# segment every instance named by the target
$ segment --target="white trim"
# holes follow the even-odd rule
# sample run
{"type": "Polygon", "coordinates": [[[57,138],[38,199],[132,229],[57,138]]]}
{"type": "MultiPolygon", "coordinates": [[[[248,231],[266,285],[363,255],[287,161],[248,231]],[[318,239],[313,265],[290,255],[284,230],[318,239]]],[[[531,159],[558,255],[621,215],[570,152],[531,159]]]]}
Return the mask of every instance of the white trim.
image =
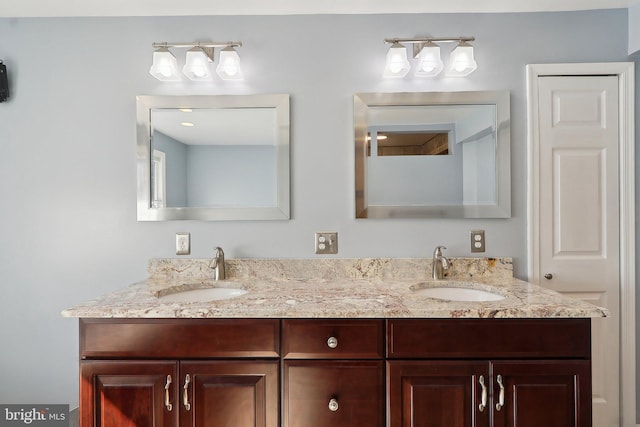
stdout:
{"type": "Polygon", "coordinates": [[[538,132],[534,125],[538,119],[538,105],[537,101],[538,77],[553,75],[619,75],[620,134],[619,160],[620,184],[620,358],[620,383],[621,427],[640,427],[636,422],[636,361],[635,310],[635,206],[634,101],[634,63],[628,62],[614,63],[550,64],[527,64],[527,125],[528,157],[527,262],[529,281],[539,284],[539,203],[538,172],[533,166],[539,163],[538,154],[533,148],[537,144],[539,137],[538,132]]]}

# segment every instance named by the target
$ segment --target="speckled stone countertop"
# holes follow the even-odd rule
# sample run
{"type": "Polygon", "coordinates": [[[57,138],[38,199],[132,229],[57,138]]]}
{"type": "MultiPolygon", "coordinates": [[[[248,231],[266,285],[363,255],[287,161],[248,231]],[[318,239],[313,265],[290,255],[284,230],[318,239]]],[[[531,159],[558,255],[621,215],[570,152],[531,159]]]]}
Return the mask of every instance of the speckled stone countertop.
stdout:
{"type": "Polygon", "coordinates": [[[154,259],[149,262],[149,277],[145,280],[61,312],[66,317],[105,318],[420,318],[542,318],[603,317],[608,314],[606,310],[582,301],[564,296],[545,288],[513,278],[511,258],[454,258],[445,280],[436,282],[430,279],[431,259],[232,259],[225,261],[228,280],[214,282],[206,259],[154,259]],[[420,295],[417,291],[424,288],[442,286],[474,288],[505,296],[501,301],[467,302],[436,299],[420,295]],[[211,287],[241,288],[246,294],[228,299],[204,302],[170,302],[163,300],[164,296],[185,291],[211,287]]]}

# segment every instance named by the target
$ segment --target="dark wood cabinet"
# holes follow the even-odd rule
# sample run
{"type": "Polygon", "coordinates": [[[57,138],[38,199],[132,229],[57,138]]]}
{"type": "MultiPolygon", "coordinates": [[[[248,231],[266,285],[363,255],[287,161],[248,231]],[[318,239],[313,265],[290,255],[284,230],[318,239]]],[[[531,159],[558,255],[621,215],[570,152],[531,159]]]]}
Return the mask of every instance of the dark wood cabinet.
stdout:
{"type": "Polygon", "coordinates": [[[589,361],[575,360],[539,360],[537,361],[493,361],[492,366],[494,374],[493,402],[496,409],[494,427],[578,427],[591,425],[591,367],[589,361]],[[500,394],[504,393],[503,404],[499,411],[496,405],[501,403],[500,394]]]}
{"type": "Polygon", "coordinates": [[[156,319],[80,319],[80,427],[88,427],[454,427],[591,427],[590,319],[156,319]]]}
{"type": "Polygon", "coordinates": [[[503,320],[461,319],[454,322],[441,319],[409,320],[388,320],[387,329],[388,336],[387,359],[388,427],[433,427],[445,425],[453,427],[592,427],[591,406],[590,323],[588,319],[567,319],[563,321],[543,319],[509,319],[503,320]]]}
{"type": "Polygon", "coordinates": [[[480,361],[398,361],[388,361],[387,367],[389,406],[389,427],[485,427],[489,426],[491,409],[489,405],[490,368],[488,363],[480,361]]]}
{"type": "Polygon", "coordinates": [[[138,427],[142,426],[165,427],[177,426],[178,415],[174,382],[178,382],[178,366],[176,362],[156,361],[82,361],[80,368],[80,425],[84,427],[90,426],[101,427],[138,427]]]}
{"type": "Polygon", "coordinates": [[[384,398],[384,324],[382,320],[296,319],[283,320],[283,426],[288,427],[383,427],[385,423],[384,398]]]}
{"type": "Polygon", "coordinates": [[[279,427],[279,343],[280,321],[271,319],[255,320],[186,319],[178,321],[169,319],[152,319],[145,321],[126,319],[109,320],[95,319],[81,319],[80,330],[81,383],[80,388],[80,427],[197,427],[218,426],[241,427],[279,427]]]}
{"type": "Polygon", "coordinates": [[[185,382],[181,387],[179,400],[180,408],[180,425],[197,427],[214,426],[253,427],[278,427],[278,389],[279,361],[273,361],[219,360],[221,361],[196,361],[182,362],[179,367],[185,382]]]}
{"type": "Polygon", "coordinates": [[[284,427],[384,427],[384,373],[382,361],[356,361],[352,360],[326,361],[294,361],[286,360],[284,364],[283,386],[284,390],[284,427]]]}

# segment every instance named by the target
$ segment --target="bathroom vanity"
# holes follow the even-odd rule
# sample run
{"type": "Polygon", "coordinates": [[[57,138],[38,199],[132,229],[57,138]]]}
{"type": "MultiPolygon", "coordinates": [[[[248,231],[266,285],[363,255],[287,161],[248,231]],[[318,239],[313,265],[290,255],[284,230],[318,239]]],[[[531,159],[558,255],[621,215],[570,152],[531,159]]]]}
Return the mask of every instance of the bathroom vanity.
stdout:
{"type": "Polygon", "coordinates": [[[446,281],[433,282],[424,279],[431,260],[335,260],[322,262],[245,260],[226,261],[230,279],[219,283],[197,281],[206,270],[193,259],[188,267],[175,260],[152,260],[149,279],[64,312],[65,317],[80,317],[80,426],[205,426],[318,427],[493,426],[591,426],[591,369],[590,318],[607,316],[603,309],[510,277],[510,259],[457,259],[446,281]],[[247,294],[222,300],[175,302],[165,297],[204,286],[242,288],[247,294]],[[422,290],[446,286],[456,288],[471,288],[502,297],[492,301],[455,301],[422,296],[422,290]]]}

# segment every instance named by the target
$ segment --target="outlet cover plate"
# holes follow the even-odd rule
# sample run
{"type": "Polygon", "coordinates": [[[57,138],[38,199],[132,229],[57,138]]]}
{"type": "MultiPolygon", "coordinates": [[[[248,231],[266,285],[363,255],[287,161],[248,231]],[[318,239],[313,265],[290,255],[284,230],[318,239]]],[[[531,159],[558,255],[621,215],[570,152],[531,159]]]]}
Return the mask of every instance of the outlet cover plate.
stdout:
{"type": "Polygon", "coordinates": [[[176,255],[190,255],[190,233],[182,232],[178,232],[176,235],[176,255]]]}
{"type": "Polygon", "coordinates": [[[315,232],[315,254],[338,254],[338,232],[315,232]]]}
{"type": "Polygon", "coordinates": [[[470,234],[471,246],[471,253],[485,252],[485,230],[471,230],[470,234]]]}

